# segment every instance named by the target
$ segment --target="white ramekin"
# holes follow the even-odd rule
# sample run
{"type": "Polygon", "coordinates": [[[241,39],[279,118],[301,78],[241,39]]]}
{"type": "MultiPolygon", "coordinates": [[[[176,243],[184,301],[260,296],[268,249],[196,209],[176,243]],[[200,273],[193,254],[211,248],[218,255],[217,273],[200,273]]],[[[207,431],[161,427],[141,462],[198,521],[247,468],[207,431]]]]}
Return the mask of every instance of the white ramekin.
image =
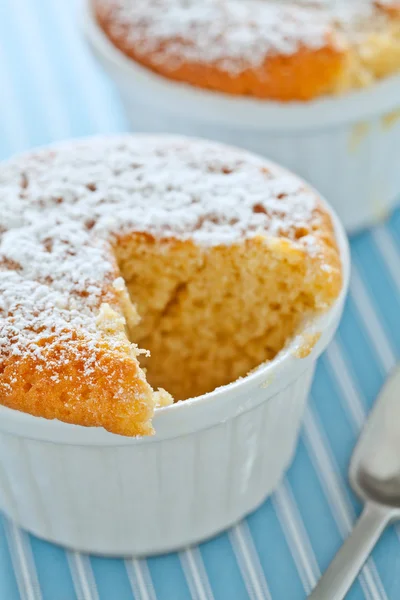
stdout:
{"type": "Polygon", "coordinates": [[[313,376],[316,360],[332,338],[340,320],[349,280],[350,260],[346,235],[336,216],[332,213],[343,266],[344,283],[340,296],[328,313],[315,320],[271,363],[263,365],[245,378],[200,397],[157,410],[154,420],[156,435],[150,438],[134,439],[111,434],[100,428],[86,428],[40,418],[0,406],[0,508],[22,527],[42,538],[78,550],[105,555],[146,555],[166,552],[201,541],[225,529],[256,508],[277,485],[293,456],[303,413],[313,376]],[[299,358],[299,349],[318,332],[320,337],[308,357],[299,358]]]}
{"type": "Polygon", "coordinates": [[[115,48],[96,23],[89,8],[90,0],[85,0],[84,29],[93,50],[117,85],[133,129],[138,132],[177,133],[204,137],[243,147],[272,159],[297,173],[313,184],[332,204],[348,231],[359,230],[387,216],[400,196],[400,76],[389,78],[364,91],[355,92],[339,98],[328,98],[306,103],[292,103],[286,104],[229,96],[196,88],[160,77],[132,61],[115,48]]]}

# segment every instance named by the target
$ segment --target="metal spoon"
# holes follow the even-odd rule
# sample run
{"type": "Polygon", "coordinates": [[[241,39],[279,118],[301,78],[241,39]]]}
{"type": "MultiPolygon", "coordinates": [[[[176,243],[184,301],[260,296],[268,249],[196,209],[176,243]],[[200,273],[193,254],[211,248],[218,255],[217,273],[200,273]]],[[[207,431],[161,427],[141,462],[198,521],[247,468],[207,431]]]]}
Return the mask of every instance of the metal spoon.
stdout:
{"type": "Polygon", "coordinates": [[[350,465],[349,474],[350,482],[354,490],[365,503],[363,511],[352,532],[311,594],[308,600],[343,600],[382,533],[388,524],[400,518],[400,366],[397,366],[391,375],[382,390],[354,451],[350,465]]]}

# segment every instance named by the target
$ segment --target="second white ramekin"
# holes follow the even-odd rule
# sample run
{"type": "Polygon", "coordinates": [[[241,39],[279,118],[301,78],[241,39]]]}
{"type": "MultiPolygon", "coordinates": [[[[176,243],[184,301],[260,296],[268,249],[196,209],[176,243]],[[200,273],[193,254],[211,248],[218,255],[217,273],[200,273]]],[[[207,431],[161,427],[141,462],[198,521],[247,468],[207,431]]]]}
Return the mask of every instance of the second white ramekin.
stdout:
{"type": "Polygon", "coordinates": [[[336,216],[332,214],[341,255],[344,281],[340,296],[328,313],[318,318],[273,361],[240,380],[206,395],[157,410],[154,420],[156,435],[150,438],[131,439],[109,433],[100,428],[86,428],[36,417],[0,406],[0,509],[22,527],[42,538],[80,551],[113,556],[158,554],[180,548],[203,540],[227,528],[260,505],[278,484],[293,456],[303,413],[311,385],[316,360],[334,335],[340,319],[348,286],[350,262],[346,235],[336,216]],[[298,350],[316,333],[322,334],[307,358],[299,358],[298,350]]]}
{"type": "Polygon", "coordinates": [[[311,183],[331,202],[348,231],[353,232],[370,225],[388,215],[400,197],[400,76],[390,78],[366,90],[352,93],[340,98],[328,98],[303,104],[297,103],[282,104],[246,98],[234,97],[198,89],[160,77],[143,68],[117,50],[97,25],[89,9],[90,0],[86,0],[84,23],[85,32],[95,53],[117,85],[134,131],[140,132],[175,133],[204,137],[243,147],[272,159],[302,176],[311,183]]]}

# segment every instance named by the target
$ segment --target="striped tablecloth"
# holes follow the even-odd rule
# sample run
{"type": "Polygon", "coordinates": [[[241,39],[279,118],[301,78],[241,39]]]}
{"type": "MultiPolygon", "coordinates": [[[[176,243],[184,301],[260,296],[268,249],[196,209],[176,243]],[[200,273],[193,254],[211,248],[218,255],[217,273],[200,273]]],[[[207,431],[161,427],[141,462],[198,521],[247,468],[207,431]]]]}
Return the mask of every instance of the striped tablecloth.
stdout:
{"type": "MultiPolygon", "coordinates": [[[[257,599],[290,600],[304,599],[350,530],[360,508],[347,483],[346,470],[354,443],[383,381],[400,354],[400,212],[387,224],[352,240],[354,267],[350,295],[338,336],[320,362],[295,461],[278,491],[254,514],[230,531],[209,542],[181,553],[145,560],[111,560],[68,552],[26,534],[4,517],[0,517],[0,600],[133,600],[211,600],[257,599]]],[[[95,63],[81,38],[77,23],[80,8],[76,0],[0,0],[0,159],[30,147],[69,137],[123,131],[127,125],[115,90],[95,63]]],[[[400,529],[392,528],[386,532],[348,597],[352,599],[400,599],[400,529]]]]}

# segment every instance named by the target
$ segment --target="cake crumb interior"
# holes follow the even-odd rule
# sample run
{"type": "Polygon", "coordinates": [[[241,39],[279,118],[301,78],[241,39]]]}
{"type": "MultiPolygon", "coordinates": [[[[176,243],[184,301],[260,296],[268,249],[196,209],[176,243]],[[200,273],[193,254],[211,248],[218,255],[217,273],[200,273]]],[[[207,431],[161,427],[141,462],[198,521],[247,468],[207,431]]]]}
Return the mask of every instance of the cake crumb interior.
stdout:
{"type": "Polygon", "coordinates": [[[139,357],[151,387],[167,389],[177,401],[203,394],[236,380],[267,360],[272,360],[299,329],[307,317],[320,311],[330,302],[333,294],[326,277],[321,282],[302,248],[282,239],[278,240],[259,235],[249,239],[244,243],[207,248],[173,239],[159,240],[144,234],[134,234],[121,239],[115,249],[117,260],[131,300],[124,303],[123,309],[130,341],[149,351],[139,357]]]}

